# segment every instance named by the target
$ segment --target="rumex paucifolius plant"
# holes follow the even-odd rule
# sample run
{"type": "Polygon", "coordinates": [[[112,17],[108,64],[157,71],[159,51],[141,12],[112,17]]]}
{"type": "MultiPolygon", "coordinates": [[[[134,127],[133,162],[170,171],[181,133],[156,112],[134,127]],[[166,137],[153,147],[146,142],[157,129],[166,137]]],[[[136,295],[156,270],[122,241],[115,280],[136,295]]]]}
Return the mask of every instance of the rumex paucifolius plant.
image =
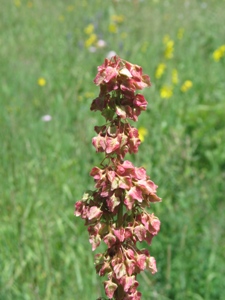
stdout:
{"type": "Polygon", "coordinates": [[[96,249],[102,240],[107,247],[104,253],[95,254],[95,264],[96,272],[101,276],[107,275],[107,279],[104,283],[105,292],[108,298],[118,300],[141,300],[141,293],[137,291],[138,283],[136,279],[138,273],[146,269],[150,270],[154,274],[157,270],[155,260],[146,248],[141,250],[137,248],[137,242],[146,241],[149,245],[160,228],[160,220],[153,214],[146,210],[152,202],[162,201],[156,194],[157,187],[147,174],[143,167],[136,167],[129,161],[123,159],[127,153],[137,153],[140,141],[137,129],[130,125],[129,120],[137,121],[140,114],[147,106],[147,102],[143,95],[135,92],[151,85],[149,76],[142,73],[142,68],[123,60],[116,55],[110,59],[105,59],[104,63],[98,67],[98,72],[94,80],[95,85],[100,86],[99,96],[91,103],[91,110],[95,111],[99,110],[106,121],[105,125],[94,127],[97,136],[93,138],[92,142],[97,152],[104,152],[104,158],[99,167],[95,166],[90,173],[95,182],[95,190],[86,192],[81,200],[75,204],[75,214],[85,220],[85,225],[88,226],[89,240],[92,245],[92,250],[96,249]]]}

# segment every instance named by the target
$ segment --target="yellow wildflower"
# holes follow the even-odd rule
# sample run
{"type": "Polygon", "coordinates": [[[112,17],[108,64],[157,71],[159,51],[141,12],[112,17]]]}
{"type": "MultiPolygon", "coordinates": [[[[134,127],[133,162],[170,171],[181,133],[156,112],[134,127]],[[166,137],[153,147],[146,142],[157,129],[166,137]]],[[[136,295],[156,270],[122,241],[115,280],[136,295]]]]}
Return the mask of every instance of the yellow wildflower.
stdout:
{"type": "Polygon", "coordinates": [[[223,45],[221,46],[213,52],[213,59],[217,62],[224,56],[225,52],[225,45],[223,45]]]}
{"type": "Polygon", "coordinates": [[[177,69],[173,69],[172,72],[172,82],[175,86],[177,84],[179,80],[178,79],[178,73],[177,69]]]}
{"type": "Polygon", "coordinates": [[[97,35],[95,34],[93,32],[85,42],[85,47],[89,48],[91,46],[97,41],[97,35]]]}
{"type": "Polygon", "coordinates": [[[21,1],[19,0],[14,0],[14,4],[16,7],[20,7],[21,5],[21,1]]]}
{"type": "Polygon", "coordinates": [[[166,44],[167,44],[170,39],[170,36],[169,35],[165,35],[163,38],[163,43],[166,44]]]}
{"type": "Polygon", "coordinates": [[[46,80],[42,77],[41,76],[38,80],[38,82],[37,82],[40,87],[41,85],[41,87],[46,85],[46,80]]]}
{"type": "Polygon", "coordinates": [[[117,33],[118,29],[115,23],[111,23],[111,25],[110,23],[108,28],[109,32],[113,33],[117,33]]]}
{"type": "Polygon", "coordinates": [[[179,28],[178,32],[177,33],[177,37],[180,41],[183,37],[184,33],[184,28],[179,28]]]}
{"type": "Polygon", "coordinates": [[[174,46],[174,41],[170,40],[168,40],[167,44],[166,42],[166,47],[164,53],[165,58],[169,59],[173,58],[174,46]]]}
{"type": "Polygon", "coordinates": [[[147,129],[145,127],[141,127],[138,129],[139,137],[139,138],[141,141],[142,143],[144,141],[145,137],[148,133],[147,129]]]}
{"type": "Polygon", "coordinates": [[[163,98],[167,99],[171,97],[172,97],[173,93],[173,88],[170,86],[167,85],[163,86],[160,90],[160,94],[161,98],[163,98]]]}
{"type": "Polygon", "coordinates": [[[214,51],[213,54],[213,58],[216,62],[220,60],[222,56],[222,54],[220,50],[218,49],[214,51]]]}
{"type": "Polygon", "coordinates": [[[113,15],[112,14],[111,19],[113,22],[122,23],[124,20],[124,16],[122,15],[113,15]]]}
{"type": "Polygon", "coordinates": [[[85,26],[84,32],[88,35],[92,34],[94,31],[94,25],[93,24],[89,24],[86,28],[85,26]]]}
{"type": "Polygon", "coordinates": [[[188,91],[193,85],[192,81],[188,80],[186,80],[181,87],[181,91],[184,92],[188,91]]]}
{"type": "Polygon", "coordinates": [[[166,68],[166,65],[164,63],[160,63],[157,67],[155,74],[155,77],[158,79],[160,79],[162,75],[163,75],[166,68]]]}

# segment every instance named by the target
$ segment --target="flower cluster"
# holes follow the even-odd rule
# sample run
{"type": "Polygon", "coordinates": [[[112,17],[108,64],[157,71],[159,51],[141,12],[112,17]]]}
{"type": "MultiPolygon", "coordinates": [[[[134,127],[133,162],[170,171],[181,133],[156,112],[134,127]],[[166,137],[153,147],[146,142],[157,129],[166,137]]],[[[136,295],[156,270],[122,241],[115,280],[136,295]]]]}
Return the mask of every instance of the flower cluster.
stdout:
{"type": "Polygon", "coordinates": [[[174,54],[174,41],[170,39],[171,38],[167,35],[166,35],[163,40],[163,42],[165,46],[164,52],[164,56],[166,59],[170,59],[173,58],[174,54]]]}
{"type": "Polygon", "coordinates": [[[168,85],[164,85],[160,90],[160,94],[161,98],[165,98],[167,99],[171,97],[172,97],[173,93],[173,87],[168,85]]]}
{"type": "Polygon", "coordinates": [[[193,85],[192,81],[188,80],[187,80],[182,84],[181,89],[181,91],[184,92],[188,91],[193,85]]]}
{"type": "Polygon", "coordinates": [[[150,86],[150,78],[142,73],[142,68],[123,60],[116,55],[110,59],[105,59],[104,65],[99,66],[97,75],[93,83],[101,87],[99,95],[92,103],[91,110],[99,110],[108,122],[104,125],[94,127],[97,136],[93,138],[92,142],[97,152],[103,152],[105,157],[100,167],[93,167],[90,173],[95,183],[95,190],[86,192],[82,199],[75,204],[75,214],[85,220],[85,225],[88,226],[89,240],[94,251],[103,240],[107,248],[105,252],[95,256],[95,266],[97,273],[101,276],[107,275],[107,279],[104,283],[105,291],[108,298],[119,300],[141,300],[141,293],[137,291],[138,283],[136,279],[137,274],[147,268],[154,274],[157,270],[155,260],[146,249],[139,250],[136,243],[144,241],[151,245],[152,238],[158,233],[160,226],[160,220],[152,213],[147,213],[146,208],[153,202],[157,202],[161,200],[156,194],[157,187],[147,174],[143,167],[136,167],[129,161],[124,159],[126,153],[137,153],[140,142],[138,130],[128,123],[128,119],[136,121],[142,110],[146,110],[147,102],[143,96],[135,91],[150,86]]]}
{"type": "Polygon", "coordinates": [[[148,134],[148,130],[144,127],[141,127],[138,129],[139,137],[142,143],[145,139],[145,136],[149,135],[148,134]]]}
{"type": "Polygon", "coordinates": [[[214,61],[218,62],[225,54],[225,44],[223,45],[222,45],[213,52],[213,57],[214,61]]]}
{"type": "Polygon", "coordinates": [[[143,95],[134,93],[138,90],[142,89],[150,85],[150,80],[148,76],[142,74],[142,68],[136,65],[131,64],[127,61],[122,62],[121,59],[115,56],[110,60],[106,59],[102,66],[98,66],[98,73],[94,81],[95,85],[100,85],[100,93],[98,97],[94,100],[91,106],[91,110],[100,110],[103,116],[108,120],[112,120],[114,116],[115,112],[119,118],[125,119],[128,118],[137,121],[138,117],[142,110],[146,110],[147,102],[143,95]],[[113,95],[109,94],[114,91],[113,95]]]}
{"type": "Polygon", "coordinates": [[[114,34],[118,32],[118,25],[124,22],[124,16],[122,15],[112,15],[110,19],[111,19],[111,21],[108,27],[109,32],[114,34]]]}
{"type": "MultiPolygon", "coordinates": [[[[180,79],[179,76],[178,71],[175,67],[170,71],[171,64],[169,64],[169,59],[171,62],[174,57],[174,48],[175,42],[171,39],[169,35],[164,35],[163,40],[164,47],[163,60],[165,62],[161,62],[156,66],[155,75],[155,79],[157,79],[156,84],[159,83],[159,94],[162,99],[168,99],[172,97],[174,93],[179,90],[184,93],[188,91],[192,88],[193,84],[191,80],[186,80],[179,86],[180,79]],[[164,79],[168,80],[168,77],[170,82],[163,84],[164,79]],[[167,74],[171,71],[171,75],[167,74]]],[[[225,50],[224,45],[214,51],[213,56],[214,60],[218,61],[223,55],[224,48],[225,50]]],[[[184,32],[184,28],[179,28],[177,35],[177,40],[182,40],[184,32]]]]}
{"type": "Polygon", "coordinates": [[[164,63],[160,63],[157,67],[155,74],[155,77],[158,79],[160,79],[164,73],[166,68],[166,65],[164,63]]]}
{"type": "Polygon", "coordinates": [[[98,35],[95,33],[95,29],[94,24],[90,23],[89,25],[84,28],[84,33],[86,34],[87,38],[84,43],[85,47],[89,49],[90,52],[96,52],[97,48],[102,48],[106,47],[106,42],[104,40],[100,39],[98,39],[98,35]]]}

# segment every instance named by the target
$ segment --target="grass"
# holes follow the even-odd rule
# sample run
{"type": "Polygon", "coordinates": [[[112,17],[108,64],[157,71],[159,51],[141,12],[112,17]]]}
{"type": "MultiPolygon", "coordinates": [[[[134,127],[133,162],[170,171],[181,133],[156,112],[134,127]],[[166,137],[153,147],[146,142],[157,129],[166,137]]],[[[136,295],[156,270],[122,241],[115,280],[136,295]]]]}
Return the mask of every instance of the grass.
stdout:
{"type": "Polygon", "coordinates": [[[94,185],[88,174],[92,167],[100,162],[101,155],[95,153],[90,141],[94,135],[93,126],[104,122],[98,113],[92,113],[89,109],[91,101],[99,92],[93,83],[97,66],[101,64],[109,51],[114,50],[124,59],[142,66],[144,70],[152,79],[153,86],[144,92],[149,104],[148,110],[140,116],[137,126],[146,128],[148,133],[137,155],[129,157],[136,166],[145,166],[153,181],[159,185],[158,194],[163,198],[163,202],[152,206],[152,211],[160,218],[162,225],[161,231],[152,243],[151,254],[156,257],[158,269],[157,275],[145,273],[139,277],[143,300],[158,299],[222,300],[224,291],[225,225],[224,221],[225,167],[224,145],[225,141],[225,101],[224,92],[225,72],[225,57],[216,63],[212,56],[214,50],[224,44],[224,2],[219,0],[205,2],[197,1],[115,1],[28,1],[17,0],[4,2],[4,10],[0,11],[1,26],[0,45],[0,75],[2,80],[0,94],[0,135],[1,139],[0,156],[0,207],[1,215],[0,238],[0,300],[95,299],[104,295],[101,280],[95,273],[91,248],[86,230],[81,220],[73,215],[75,201],[79,200],[86,189],[94,185]],[[90,24],[94,24],[96,35],[107,42],[107,46],[92,53],[84,45],[89,36],[83,30],[90,24]],[[171,73],[174,68],[178,70],[179,83],[173,87],[173,96],[168,99],[160,98],[160,90],[165,85],[171,85],[171,73]],[[174,42],[174,58],[165,60],[163,38],[167,34],[174,42]],[[117,33],[109,32],[110,19],[113,14],[124,16],[124,20],[117,24],[117,33]],[[161,79],[155,78],[155,71],[159,63],[165,63],[167,67],[161,79]],[[191,80],[194,86],[184,94],[179,88],[185,80],[191,80]],[[49,113],[52,117],[51,122],[42,122],[41,117],[49,113]],[[47,84],[41,87],[37,84],[39,77],[45,78],[47,84]],[[183,39],[178,39],[177,34],[180,28],[184,29],[183,39]]]}

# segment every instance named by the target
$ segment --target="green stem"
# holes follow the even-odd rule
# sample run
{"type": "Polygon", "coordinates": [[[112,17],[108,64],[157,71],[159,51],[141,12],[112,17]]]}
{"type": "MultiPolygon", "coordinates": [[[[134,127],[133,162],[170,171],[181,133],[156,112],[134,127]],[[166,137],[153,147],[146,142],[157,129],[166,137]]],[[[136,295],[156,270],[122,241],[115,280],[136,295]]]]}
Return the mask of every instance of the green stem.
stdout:
{"type": "Polygon", "coordinates": [[[125,295],[124,296],[124,291],[122,286],[120,285],[119,285],[115,293],[114,298],[116,300],[123,300],[125,295]]]}
{"type": "Polygon", "coordinates": [[[119,205],[117,217],[117,226],[118,228],[122,227],[123,223],[123,202],[122,200],[124,199],[120,199],[121,201],[119,205]]]}

